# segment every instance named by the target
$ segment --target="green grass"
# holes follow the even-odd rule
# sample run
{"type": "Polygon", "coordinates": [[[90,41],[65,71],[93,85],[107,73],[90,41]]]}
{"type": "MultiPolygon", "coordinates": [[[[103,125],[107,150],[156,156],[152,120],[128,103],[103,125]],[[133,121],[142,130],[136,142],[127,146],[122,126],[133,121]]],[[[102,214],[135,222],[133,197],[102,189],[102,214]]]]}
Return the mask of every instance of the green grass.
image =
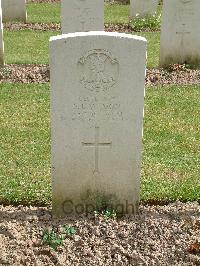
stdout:
{"type": "Polygon", "coordinates": [[[105,23],[112,24],[130,24],[134,30],[135,31],[141,31],[146,29],[150,30],[156,30],[160,29],[161,24],[160,17],[161,11],[159,6],[159,8],[157,13],[155,16],[141,19],[137,18],[133,19],[130,18],[129,13],[129,5],[111,5],[107,4],[109,5],[105,5],[105,23]]]}
{"type": "MultiPolygon", "coordinates": [[[[151,200],[186,200],[191,201],[200,199],[200,160],[199,156],[200,144],[200,120],[199,116],[200,108],[198,100],[200,96],[200,86],[166,86],[149,88],[148,87],[145,102],[144,147],[142,169],[141,197],[142,201],[151,200]]],[[[49,102],[49,85],[0,84],[0,134],[1,138],[0,147],[0,202],[36,204],[51,204],[50,158],[50,133],[49,102]]],[[[5,46],[5,57],[6,63],[29,64],[48,64],[48,48],[50,36],[58,35],[59,32],[47,32],[27,30],[13,31],[4,30],[5,46]]],[[[34,23],[38,22],[47,23],[60,22],[60,4],[28,4],[28,21],[34,23]]],[[[148,67],[158,67],[159,55],[159,32],[139,32],[134,34],[145,37],[148,42],[148,67]]],[[[105,5],[105,23],[129,23],[128,6],[120,5],[105,5]]]]}
{"type": "MultiPolygon", "coordinates": [[[[52,32],[46,31],[46,32],[27,30],[22,30],[18,31],[4,31],[5,51],[5,60],[7,64],[15,63],[18,64],[32,64],[30,63],[39,64],[47,64],[48,62],[49,54],[48,56],[49,51],[48,49],[50,36],[54,36],[60,34],[59,32],[52,32]]],[[[138,35],[143,36],[148,39],[148,67],[154,67],[158,66],[159,56],[159,33],[155,32],[140,32],[134,34],[138,35]]]]}
{"type": "Polygon", "coordinates": [[[30,63],[39,64],[44,64],[48,63],[49,53],[49,40],[50,36],[58,35],[60,33],[56,32],[52,32],[48,31],[45,32],[28,30],[21,30],[17,31],[4,31],[5,53],[5,60],[7,64],[15,63],[18,64],[32,64],[30,63]]]}
{"type": "MultiPolygon", "coordinates": [[[[27,5],[28,21],[28,22],[33,23],[59,23],[60,21],[60,4],[37,4],[31,3],[27,5]]],[[[128,23],[129,21],[129,9],[128,5],[105,5],[105,22],[108,23],[128,23]]]]}
{"type": "MultiPolygon", "coordinates": [[[[199,156],[200,144],[199,116],[200,108],[198,100],[200,97],[200,86],[187,86],[183,87],[175,86],[169,87],[155,87],[147,89],[145,104],[144,145],[142,176],[142,191],[141,196],[142,200],[156,199],[163,200],[200,200],[200,183],[199,179],[200,169],[200,160],[199,156]]],[[[50,161],[50,129],[49,106],[49,85],[30,85],[8,84],[0,84],[0,134],[1,138],[0,147],[0,180],[1,184],[0,189],[0,202],[21,203],[33,204],[37,203],[42,204],[47,204],[51,203],[50,161]]]]}
{"type": "MultiPolygon", "coordinates": [[[[145,19],[138,20],[140,19],[133,20],[130,22],[131,20],[129,14],[129,5],[119,5],[115,4],[115,5],[106,4],[105,7],[105,23],[119,24],[126,24],[130,23],[130,25],[138,30],[142,30],[150,28],[151,29],[159,29],[160,27],[160,19],[158,19],[158,18],[160,14],[160,8],[155,18],[148,19],[144,20],[145,19]]],[[[28,22],[31,23],[59,23],[60,21],[60,4],[37,4],[31,3],[27,5],[28,15],[28,22]]]]}
{"type": "MultiPolygon", "coordinates": [[[[17,30],[12,31],[4,30],[5,54],[5,60],[7,64],[15,63],[16,64],[47,64],[48,62],[49,54],[48,56],[49,50],[48,49],[50,36],[58,35],[61,32],[41,31],[36,31],[25,29],[27,30],[17,30]]],[[[33,23],[40,22],[50,23],[51,22],[59,22],[60,18],[60,4],[35,4],[31,3],[33,4],[28,4],[28,21],[33,23]]],[[[148,39],[148,67],[150,68],[158,66],[159,56],[159,36],[159,32],[136,32],[133,34],[143,36],[148,39]]],[[[128,23],[129,20],[128,15],[128,5],[106,5],[105,12],[105,22],[110,23],[128,23]]]]}
{"type": "Polygon", "coordinates": [[[147,40],[147,67],[150,68],[154,68],[159,66],[159,60],[160,42],[160,33],[158,32],[137,32],[139,33],[134,33],[134,34],[145,37],[147,40]]]}
{"type": "Polygon", "coordinates": [[[147,91],[145,110],[144,141],[143,173],[142,194],[142,200],[159,198],[158,199],[178,200],[200,200],[200,158],[199,154],[200,148],[200,106],[199,102],[200,92],[200,86],[166,86],[162,88],[152,88],[147,91]]]}
{"type": "Polygon", "coordinates": [[[45,203],[50,202],[50,144],[49,121],[49,90],[47,85],[29,85],[5,84],[0,86],[0,134],[1,138],[0,149],[0,163],[1,167],[0,172],[0,201],[8,201],[13,203],[23,201],[28,203],[36,202],[45,203]]]}
{"type": "Polygon", "coordinates": [[[27,5],[28,22],[31,23],[59,23],[60,21],[60,4],[37,4],[31,3],[27,5]]]}
{"type": "Polygon", "coordinates": [[[107,4],[106,6],[105,4],[105,23],[129,23],[129,5],[111,5],[107,4]]]}

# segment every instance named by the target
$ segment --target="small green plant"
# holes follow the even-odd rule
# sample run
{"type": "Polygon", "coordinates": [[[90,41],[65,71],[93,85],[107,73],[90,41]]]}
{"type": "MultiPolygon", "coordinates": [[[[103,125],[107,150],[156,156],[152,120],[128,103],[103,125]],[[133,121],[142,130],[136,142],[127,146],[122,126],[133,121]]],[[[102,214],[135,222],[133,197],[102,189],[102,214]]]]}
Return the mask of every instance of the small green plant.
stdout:
{"type": "Polygon", "coordinates": [[[63,245],[63,242],[66,237],[71,237],[76,233],[76,229],[74,227],[68,226],[63,226],[62,229],[61,233],[57,233],[58,230],[45,230],[42,236],[42,243],[49,246],[55,250],[60,246],[63,245]]]}
{"type": "Polygon", "coordinates": [[[112,219],[117,217],[117,214],[115,210],[107,210],[103,211],[100,211],[102,212],[96,211],[93,213],[97,216],[103,216],[105,220],[106,219],[107,220],[108,219],[112,219]]]}
{"type": "Polygon", "coordinates": [[[73,227],[67,226],[63,226],[64,233],[68,236],[71,237],[76,233],[76,229],[73,227]]]}
{"type": "Polygon", "coordinates": [[[11,69],[7,68],[9,67],[4,67],[1,71],[4,76],[8,76],[11,75],[12,72],[11,69]]]}
{"type": "Polygon", "coordinates": [[[181,71],[189,71],[187,70],[192,69],[192,65],[184,63],[185,64],[180,64],[176,63],[178,64],[170,64],[170,65],[166,67],[166,69],[168,72],[181,71]]]}
{"type": "Polygon", "coordinates": [[[129,22],[130,26],[132,27],[134,31],[143,31],[148,29],[149,30],[156,30],[160,29],[161,21],[161,15],[157,16],[158,15],[155,15],[151,16],[147,16],[143,18],[137,17],[133,19],[129,22]]]}
{"type": "Polygon", "coordinates": [[[59,246],[63,245],[63,241],[64,239],[62,235],[60,235],[57,233],[52,229],[52,230],[48,231],[50,230],[45,230],[42,237],[42,242],[44,245],[48,245],[54,249],[55,251],[58,247],[59,246]]]}
{"type": "Polygon", "coordinates": [[[103,216],[107,219],[112,218],[110,219],[115,218],[116,218],[117,214],[115,210],[107,210],[103,212],[103,216]]]}

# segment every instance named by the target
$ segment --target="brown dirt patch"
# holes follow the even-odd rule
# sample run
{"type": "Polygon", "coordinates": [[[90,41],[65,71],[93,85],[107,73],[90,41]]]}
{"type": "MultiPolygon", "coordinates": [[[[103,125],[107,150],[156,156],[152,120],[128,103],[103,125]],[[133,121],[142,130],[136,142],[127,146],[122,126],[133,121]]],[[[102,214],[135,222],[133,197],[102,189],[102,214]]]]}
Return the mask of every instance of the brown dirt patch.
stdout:
{"type": "MultiPolygon", "coordinates": [[[[61,26],[60,23],[20,23],[16,23],[10,22],[12,23],[6,23],[4,24],[4,28],[8,30],[22,30],[27,29],[32,30],[51,31],[59,31],[61,30],[61,26]]],[[[109,32],[113,32],[128,33],[138,32],[138,29],[136,32],[135,29],[133,27],[128,24],[123,24],[117,23],[119,24],[105,24],[105,31],[109,32]]],[[[149,32],[156,31],[149,28],[147,28],[142,30],[144,33],[144,31],[149,32]]]]}
{"type": "Polygon", "coordinates": [[[10,22],[12,23],[5,23],[4,25],[4,29],[11,30],[23,30],[27,29],[32,30],[51,31],[60,31],[61,29],[60,23],[25,23],[14,23],[10,22]]]}
{"type": "Polygon", "coordinates": [[[27,3],[58,3],[62,0],[27,0],[27,3]]]}
{"type": "Polygon", "coordinates": [[[195,70],[189,69],[181,70],[169,71],[162,69],[148,69],[147,72],[146,81],[146,85],[154,86],[159,85],[185,85],[199,85],[200,83],[200,70],[195,70]]]}
{"type": "Polygon", "coordinates": [[[30,64],[26,65],[6,65],[4,68],[0,69],[0,83],[6,82],[9,83],[45,83],[49,82],[49,67],[46,65],[33,65],[30,64]]]}
{"type": "Polygon", "coordinates": [[[138,215],[129,217],[107,219],[102,216],[93,215],[87,216],[70,217],[60,220],[56,219],[52,219],[50,208],[38,207],[9,206],[5,207],[0,204],[0,265],[58,265],[62,266],[71,265],[102,265],[106,266],[115,265],[123,266],[134,265],[146,265],[150,266],[157,265],[167,266],[171,265],[175,266],[182,265],[191,266],[196,265],[200,265],[200,255],[198,249],[198,238],[200,231],[195,225],[199,222],[199,203],[185,203],[176,202],[163,206],[140,206],[138,215]],[[56,251],[42,243],[42,235],[45,229],[53,229],[59,233],[63,231],[63,225],[72,226],[76,229],[76,233],[71,237],[66,237],[64,241],[64,245],[59,247],[56,251]]]}
{"type": "Polygon", "coordinates": [[[125,24],[120,23],[116,24],[105,24],[105,31],[112,32],[129,33],[138,32],[142,31],[143,32],[154,32],[159,31],[159,29],[155,29],[147,28],[139,30],[135,30],[135,28],[128,24],[125,24]]]}
{"type": "MultiPolygon", "coordinates": [[[[56,3],[62,1],[60,0],[27,0],[27,3],[56,3]]],[[[126,3],[127,5],[128,0],[127,1],[123,1],[123,2],[119,0],[106,0],[103,2],[107,2],[111,4],[117,4],[115,3],[120,4],[124,4],[126,3]]]]}
{"type": "MultiPolygon", "coordinates": [[[[4,68],[0,69],[0,84],[5,82],[10,83],[45,83],[49,82],[49,76],[50,78],[49,69],[49,65],[31,65],[33,64],[25,65],[18,65],[12,64],[10,65],[6,65],[4,68]]],[[[181,85],[200,85],[200,70],[193,70],[189,69],[181,70],[167,71],[163,69],[147,69],[146,84],[147,86],[168,85],[178,84],[181,85]]]]}

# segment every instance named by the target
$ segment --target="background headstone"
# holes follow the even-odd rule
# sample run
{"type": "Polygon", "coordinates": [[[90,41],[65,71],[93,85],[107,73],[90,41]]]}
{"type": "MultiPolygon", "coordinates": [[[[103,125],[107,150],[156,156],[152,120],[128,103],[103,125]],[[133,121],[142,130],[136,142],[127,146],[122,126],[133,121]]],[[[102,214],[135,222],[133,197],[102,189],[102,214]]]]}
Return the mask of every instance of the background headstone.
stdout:
{"type": "Polygon", "coordinates": [[[187,63],[193,65],[200,65],[200,0],[165,0],[164,2],[162,20],[161,35],[160,58],[160,66],[167,66],[173,63],[187,63]]]}
{"type": "Polygon", "coordinates": [[[2,8],[3,18],[3,22],[17,21],[21,21],[26,22],[27,18],[26,7],[26,0],[2,0],[2,8]]]}
{"type": "Polygon", "coordinates": [[[2,11],[1,4],[1,0],[0,1],[0,64],[1,66],[4,65],[4,46],[3,35],[3,31],[2,16],[2,11]]]}
{"type": "Polygon", "coordinates": [[[135,17],[137,16],[142,18],[143,17],[147,16],[151,16],[155,14],[157,10],[158,4],[158,0],[130,0],[130,15],[131,17],[135,17]]]}
{"type": "Polygon", "coordinates": [[[61,0],[61,21],[62,33],[78,32],[91,31],[103,31],[104,29],[104,0],[61,0]]]}
{"type": "Polygon", "coordinates": [[[131,213],[136,211],[139,198],[140,176],[140,167],[144,98],[144,90],[146,55],[146,40],[141,37],[126,34],[98,32],[74,33],[50,38],[51,101],[52,127],[52,164],[53,186],[53,212],[58,216],[70,213],[73,209],[75,213],[85,212],[89,203],[94,212],[95,204],[102,206],[103,202],[116,208],[116,204],[121,204],[120,211],[131,213]]]}

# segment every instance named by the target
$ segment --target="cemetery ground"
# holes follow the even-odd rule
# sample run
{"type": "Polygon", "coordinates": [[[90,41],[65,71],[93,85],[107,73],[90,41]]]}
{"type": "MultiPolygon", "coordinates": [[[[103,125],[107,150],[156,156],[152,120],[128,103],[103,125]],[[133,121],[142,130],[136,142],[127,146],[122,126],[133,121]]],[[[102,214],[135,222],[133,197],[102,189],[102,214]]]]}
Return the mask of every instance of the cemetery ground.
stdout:
{"type": "Polygon", "coordinates": [[[1,137],[0,150],[0,182],[0,261],[0,265],[199,265],[200,261],[200,225],[199,214],[200,184],[199,180],[200,168],[200,159],[199,155],[200,145],[199,117],[200,107],[199,103],[200,95],[200,71],[191,69],[186,65],[175,65],[166,70],[158,69],[159,53],[160,22],[159,15],[153,19],[146,21],[139,20],[129,23],[128,12],[128,6],[120,5],[106,5],[106,30],[119,30],[146,37],[148,41],[148,67],[146,85],[145,110],[141,183],[141,203],[138,216],[132,217],[117,217],[115,212],[110,211],[75,217],[69,217],[64,220],[52,219],[51,214],[50,134],[50,101],[49,86],[48,45],[49,37],[60,34],[59,17],[59,3],[49,3],[28,3],[28,24],[14,23],[5,25],[4,29],[5,51],[6,66],[0,72],[1,83],[0,88],[0,133],[1,137]]]}

